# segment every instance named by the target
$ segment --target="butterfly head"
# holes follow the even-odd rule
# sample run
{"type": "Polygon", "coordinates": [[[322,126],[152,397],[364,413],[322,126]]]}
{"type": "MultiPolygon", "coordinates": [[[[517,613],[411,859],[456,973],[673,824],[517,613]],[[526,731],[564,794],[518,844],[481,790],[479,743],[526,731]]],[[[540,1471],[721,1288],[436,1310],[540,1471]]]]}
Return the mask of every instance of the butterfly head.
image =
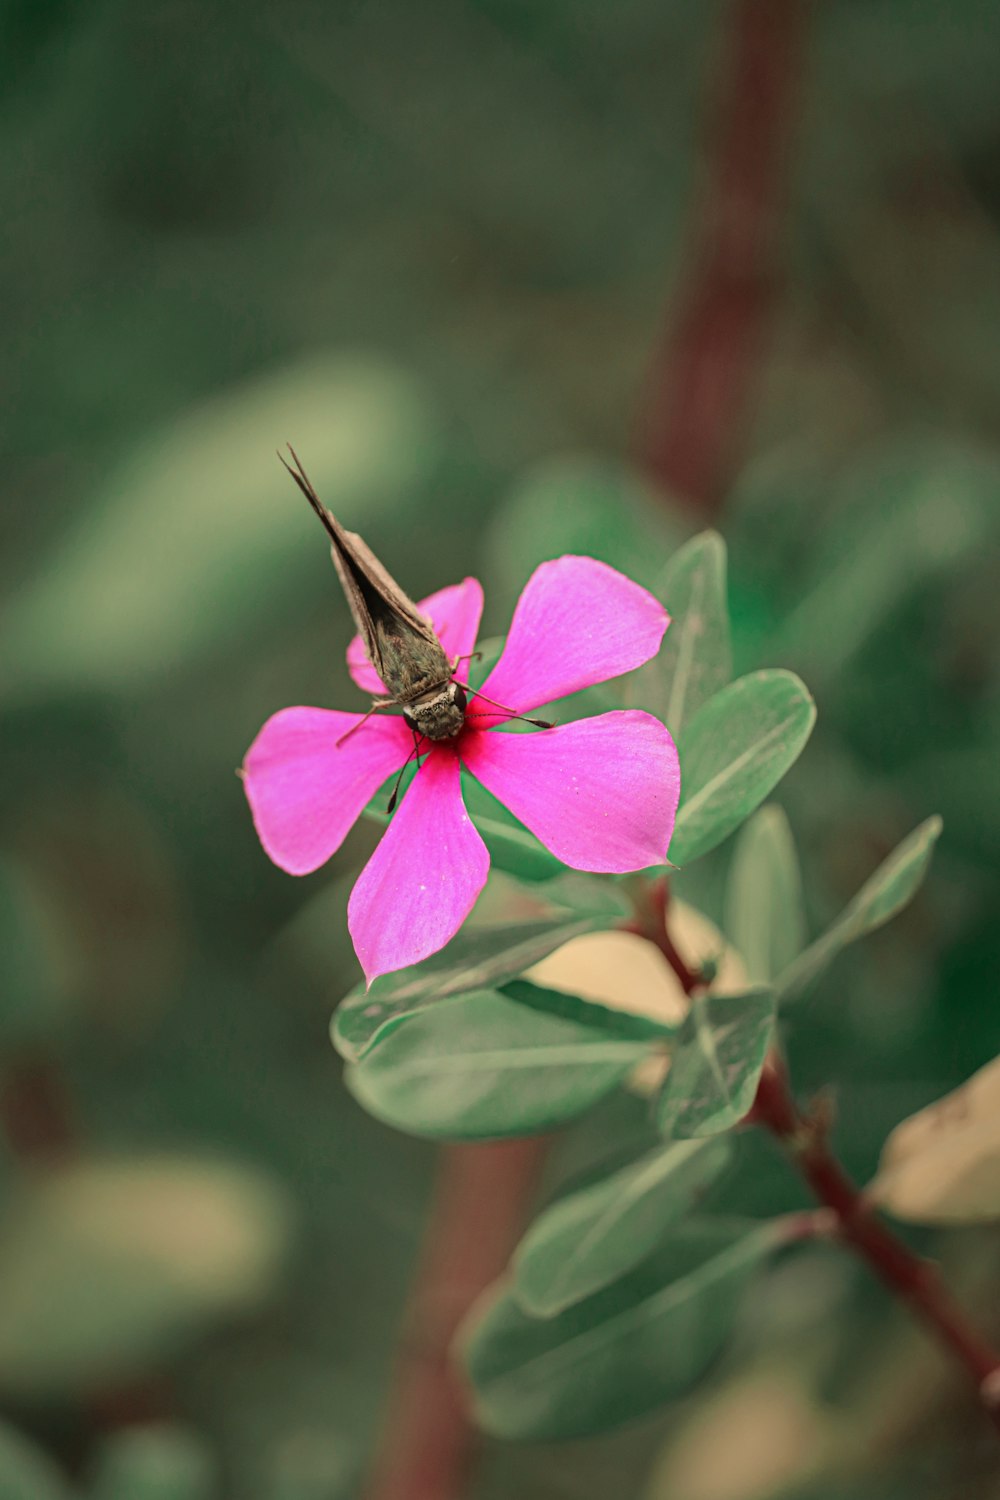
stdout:
{"type": "Polygon", "coordinates": [[[456,681],[450,681],[443,686],[407,704],[403,716],[417,733],[432,741],[442,741],[454,738],[464,728],[467,702],[465,690],[456,681]]]}

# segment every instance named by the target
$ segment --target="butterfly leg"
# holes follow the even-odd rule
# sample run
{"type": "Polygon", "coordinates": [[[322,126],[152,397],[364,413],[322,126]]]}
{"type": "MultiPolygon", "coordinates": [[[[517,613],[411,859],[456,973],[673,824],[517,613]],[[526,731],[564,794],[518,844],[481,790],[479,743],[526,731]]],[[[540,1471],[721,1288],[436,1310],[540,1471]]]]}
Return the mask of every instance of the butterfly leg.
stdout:
{"type": "Polygon", "coordinates": [[[391,814],[395,808],[403,775],[412,760],[416,759],[418,772],[422,763],[419,758],[421,746],[426,738],[411,726],[411,730],[413,737],[413,749],[398,774],[387,808],[387,813],[391,814]]]}
{"type": "Polygon", "coordinates": [[[450,670],[453,675],[460,662],[474,660],[481,660],[483,653],[477,650],[463,655],[458,655],[450,661],[450,670]]]}
{"type": "Polygon", "coordinates": [[[395,705],[395,700],[390,698],[373,700],[366,714],[340,736],[335,743],[338,747],[366,723],[371,716],[383,709],[395,705]]]}

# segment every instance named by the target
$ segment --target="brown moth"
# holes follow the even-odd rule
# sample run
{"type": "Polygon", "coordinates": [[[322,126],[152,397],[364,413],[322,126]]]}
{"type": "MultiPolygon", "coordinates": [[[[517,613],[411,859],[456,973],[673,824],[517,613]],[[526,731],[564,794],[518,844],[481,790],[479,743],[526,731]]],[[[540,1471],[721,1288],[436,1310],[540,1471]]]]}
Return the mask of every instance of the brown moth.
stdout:
{"type": "Polygon", "coordinates": [[[333,562],[370,662],[387,689],[387,697],[373,700],[369,713],[399,705],[412,730],[432,741],[448,740],[458,734],[464,725],[467,701],[465,688],[452,677],[458,660],[450,662],[430,622],[403,591],[357,533],[348,532],[321,503],[294,450],[289,446],[293,464],[280,459],[312,506],[330,537],[333,562]]]}
{"type": "MultiPolygon", "coordinates": [[[[463,729],[467,713],[467,695],[477,697],[509,716],[544,730],[553,727],[550,722],[521,715],[454,678],[454,672],[462,656],[449,660],[429,619],[422,615],[357,533],[347,531],[320,501],[294,449],[289,445],[291,466],[279,452],[278,457],[309,502],[331,538],[331,556],[370,662],[387,689],[387,697],[373,700],[367,713],[342,739],[355,732],[374,712],[397,705],[414,734],[414,753],[419,756],[420,737],[436,742],[451,739],[463,729]]],[[[394,791],[389,811],[397,799],[394,791]]]]}

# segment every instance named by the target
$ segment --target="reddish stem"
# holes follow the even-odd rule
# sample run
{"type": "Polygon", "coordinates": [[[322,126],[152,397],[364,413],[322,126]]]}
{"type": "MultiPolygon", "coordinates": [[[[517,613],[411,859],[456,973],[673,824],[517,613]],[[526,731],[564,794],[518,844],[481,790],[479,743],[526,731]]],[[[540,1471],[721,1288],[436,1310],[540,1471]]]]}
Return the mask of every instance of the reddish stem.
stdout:
{"type": "Polygon", "coordinates": [[[398,1350],[394,1380],[366,1500],[458,1500],[464,1493],[478,1440],[468,1418],[467,1404],[449,1352],[458,1325],[477,1296],[502,1272],[519,1234],[547,1147],[544,1137],[481,1144],[449,1146],[442,1155],[423,1256],[411,1294],[406,1333],[398,1350]]]}
{"type": "Polygon", "coordinates": [[[677,978],[686,994],[690,995],[702,982],[700,975],[689,968],[676,946],[669,932],[667,918],[670,896],[668,879],[664,876],[651,883],[641,878],[630,888],[636,917],[633,922],[626,924],[625,929],[644,937],[658,948],[677,978]]]}
{"type": "Polygon", "coordinates": [[[76,1127],[70,1098],[58,1067],[46,1055],[32,1053],[10,1059],[0,1080],[0,1124],[12,1154],[19,1162],[32,1165],[70,1158],[76,1153],[76,1127]]]}
{"type": "Polygon", "coordinates": [[[961,1364],[974,1381],[993,1425],[1000,1429],[1000,1356],[975,1330],[952,1299],[933,1264],[918,1256],[872,1214],[859,1190],[830,1151],[822,1119],[802,1114],[793,1098],[782,1058],[773,1053],[766,1063],[748,1120],[771,1132],[779,1140],[818,1201],[834,1213],[839,1239],[852,1247],[897,1298],[901,1299],[961,1364]]]}
{"type": "MultiPolygon", "coordinates": [[[[982,1402],[993,1424],[1000,1430],[1000,1355],[973,1329],[950,1295],[934,1266],[917,1255],[871,1212],[862,1195],[829,1148],[824,1111],[817,1107],[810,1116],[800,1111],[791,1092],[783,1059],[773,1051],[765,1064],[747,1121],[768,1130],[782,1145],[818,1201],[829,1211],[835,1235],[854,1249],[895,1296],[907,1304],[911,1310],[956,1357],[976,1383],[982,1402]]],[[[701,981],[699,976],[689,969],[675,947],[666,925],[670,894],[666,878],[653,882],[638,880],[631,890],[636,916],[629,929],[647,938],[659,949],[689,995],[701,981]]],[[[807,1217],[802,1237],[815,1231],[815,1221],[807,1217]]]]}
{"type": "Polygon", "coordinates": [[[707,146],[703,217],[692,246],[689,281],[676,319],[650,376],[651,395],[640,440],[648,467],[665,485],[711,512],[727,488],[759,369],[759,355],[778,287],[777,232],[804,29],[805,7],[801,0],[733,0],[726,13],[726,58],[718,86],[719,102],[707,146]]]}

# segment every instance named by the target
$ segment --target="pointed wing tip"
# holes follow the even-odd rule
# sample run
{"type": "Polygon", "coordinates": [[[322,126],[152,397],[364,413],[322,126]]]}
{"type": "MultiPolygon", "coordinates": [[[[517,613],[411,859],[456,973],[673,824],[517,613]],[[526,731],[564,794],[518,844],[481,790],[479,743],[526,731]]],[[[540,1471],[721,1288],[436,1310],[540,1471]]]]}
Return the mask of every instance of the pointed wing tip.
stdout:
{"type": "Polygon", "coordinates": [[[326,529],[336,542],[337,538],[334,529],[334,519],[320,499],[294,447],[288,442],[287,448],[292,460],[291,465],[280,450],[276,450],[279,460],[307,499],[326,529]]]}

